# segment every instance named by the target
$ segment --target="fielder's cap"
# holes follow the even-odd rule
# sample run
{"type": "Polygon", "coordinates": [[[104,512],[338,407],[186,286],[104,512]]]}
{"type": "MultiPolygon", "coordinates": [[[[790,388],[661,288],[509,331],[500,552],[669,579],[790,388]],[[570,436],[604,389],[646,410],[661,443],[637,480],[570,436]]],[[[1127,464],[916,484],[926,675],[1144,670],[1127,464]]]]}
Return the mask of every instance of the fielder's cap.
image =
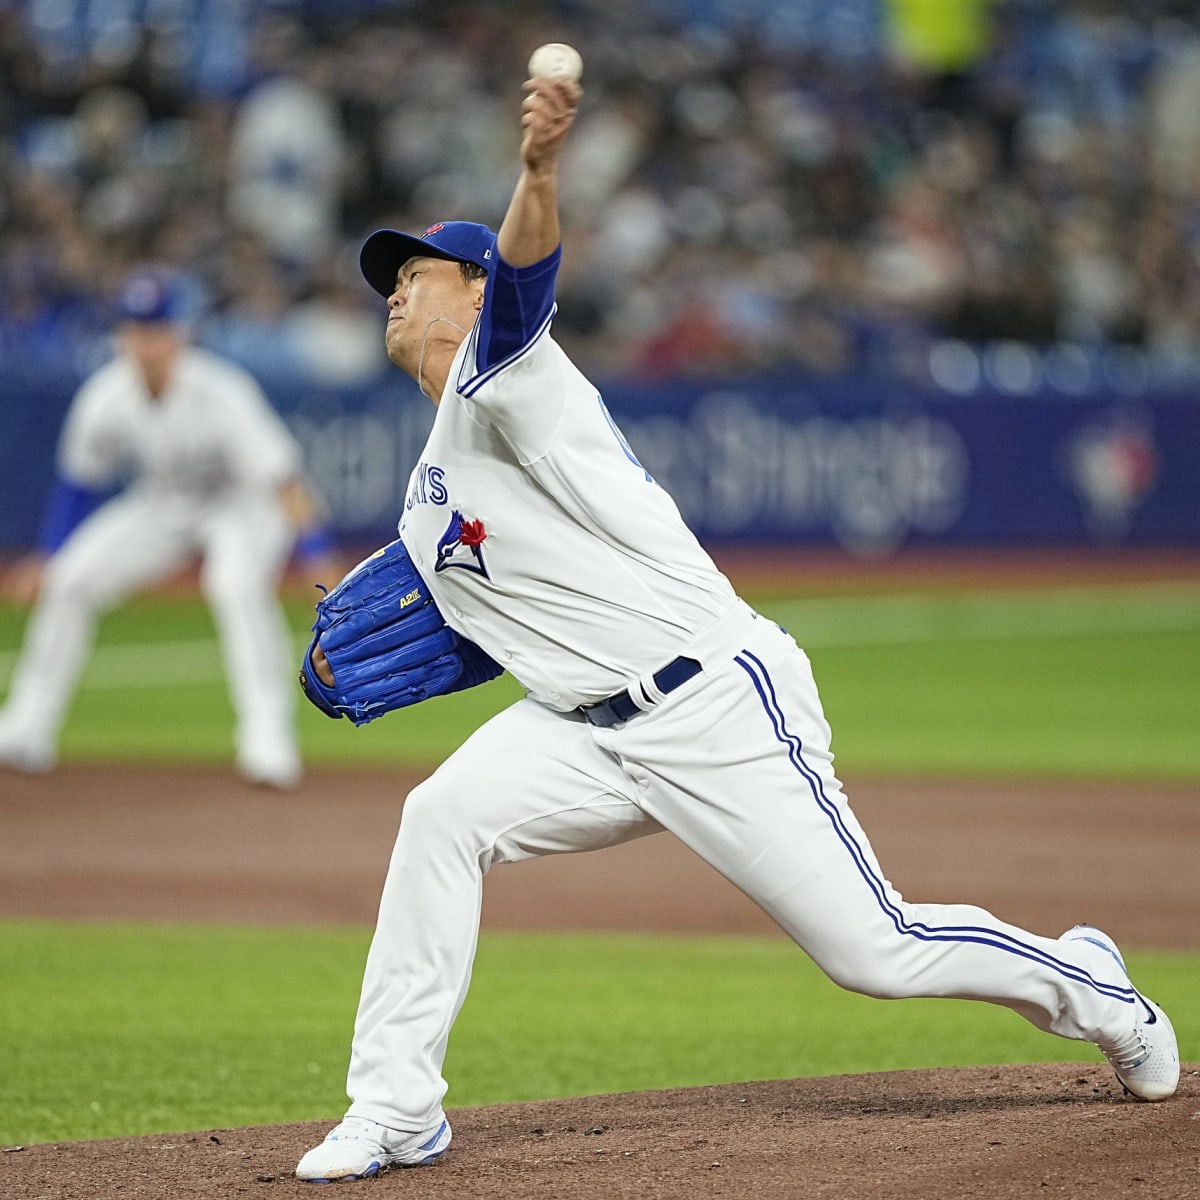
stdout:
{"type": "Polygon", "coordinates": [[[186,306],[184,292],[181,282],[166,271],[143,271],[132,275],[125,281],[117,301],[117,320],[124,322],[153,323],[176,322],[184,319],[186,306]]]}
{"type": "Polygon", "coordinates": [[[366,239],[360,253],[360,267],[365,278],[372,288],[386,298],[394,292],[399,268],[411,258],[421,256],[475,264],[490,274],[497,257],[495,233],[485,225],[460,221],[433,224],[419,237],[388,229],[377,230],[366,239]]]}

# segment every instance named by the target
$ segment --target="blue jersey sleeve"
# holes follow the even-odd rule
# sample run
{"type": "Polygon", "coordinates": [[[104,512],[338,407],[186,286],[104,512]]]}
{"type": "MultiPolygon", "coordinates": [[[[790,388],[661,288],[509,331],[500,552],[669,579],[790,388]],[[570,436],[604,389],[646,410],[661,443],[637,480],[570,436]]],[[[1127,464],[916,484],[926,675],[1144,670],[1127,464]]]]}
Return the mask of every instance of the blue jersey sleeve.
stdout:
{"type": "Polygon", "coordinates": [[[489,277],[479,324],[476,367],[480,372],[507,358],[528,344],[545,324],[553,311],[555,281],[561,258],[561,245],[547,258],[528,267],[516,268],[500,260],[489,277]]]}
{"type": "Polygon", "coordinates": [[[78,525],[106,499],[108,493],[84,487],[64,476],[58,476],[55,482],[38,536],[38,548],[51,554],[58,550],[78,525]]]}

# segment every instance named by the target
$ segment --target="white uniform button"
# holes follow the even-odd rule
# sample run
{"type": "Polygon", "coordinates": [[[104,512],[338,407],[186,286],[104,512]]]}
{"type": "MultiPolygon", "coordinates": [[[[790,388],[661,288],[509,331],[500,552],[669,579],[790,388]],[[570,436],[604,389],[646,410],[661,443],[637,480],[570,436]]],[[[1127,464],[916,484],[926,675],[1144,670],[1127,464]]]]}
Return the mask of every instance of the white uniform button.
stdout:
{"type": "Polygon", "coordinates": [[[561,699],[561,695],[556,692],[549,693],[549,697],[551,701],[557,702],[561,699]]]}
{"type": "Polygon", "coordinates": [[[462,610],[456,607],[453,610],[455,616],[461,619],[464,615],[462,610]]]}
{"type": "Polygon", "coordinates": [[[501,656],[504,661],[512,661],[513,657],[514,657],[512,652],[508,650],[503,651],[501,656]]]}

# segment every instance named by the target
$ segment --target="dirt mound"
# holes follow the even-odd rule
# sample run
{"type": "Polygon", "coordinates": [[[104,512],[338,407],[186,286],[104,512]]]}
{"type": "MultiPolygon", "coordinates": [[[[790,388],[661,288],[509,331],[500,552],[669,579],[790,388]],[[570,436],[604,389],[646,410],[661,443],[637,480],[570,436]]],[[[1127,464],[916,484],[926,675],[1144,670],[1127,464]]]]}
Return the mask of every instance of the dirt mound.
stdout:
{"type": "MultiPolygon", "coordinates": [[[[1188,1067],[1179,1094],[1172,1102],[1150,1106],[1124,1098],[1107,1068],[1070,1064],[906,1072],[750,1083],[449,1110],[456,1137],[446,1157],[433,1168],[387,1172],[374,1181],[340,1185],[350,1196],[496,1200],[609,1200],[613,1197],[835,1197],[839,1200],[928,1200],[932,1198],[1125,1197],[1177,1200],[1200,1195],[1193,1155],[1200,1073],[1188,1067]]],[[[30,1147],[0,1158],[0,1191],[29,1200],[210,1200],[218,1196],[312,1197],[312,1189],[291,1174],[299,1155],[327,1132],[327,1124],[295,1124],[30,1147]]]]}

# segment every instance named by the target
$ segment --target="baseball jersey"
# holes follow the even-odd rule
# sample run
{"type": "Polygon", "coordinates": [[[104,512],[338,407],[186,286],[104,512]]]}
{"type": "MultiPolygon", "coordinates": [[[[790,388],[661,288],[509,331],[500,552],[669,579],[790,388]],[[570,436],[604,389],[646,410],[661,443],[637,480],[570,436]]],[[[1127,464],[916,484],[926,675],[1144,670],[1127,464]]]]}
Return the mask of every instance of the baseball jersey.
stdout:
{"type": "Polygon", "coordinates": [[[398,531],[449,624],[495,657],[538,700],[562,711],[608,698],[643,673],[671,662],[690,637],[711,624],[736,601],[734,590],[686,526],[673,500],[643,468],[607,411],[598,389],[576,368],[550,334],[553,309],[522,343],[496,363],[481,368],[480,330],[487,327],[493,288],[489,280],[483,313],[457,353],[421,459],[411,475],[398,531]]]}
{"type": "Polygon", "coordinates": [[[166,390],[159,398],[151,397],[135,361],[121,354],[95,372],[81,387],[71,405],[59,444],[59,470],[67,479],[97,490],[125,481],[168,502],[201,505],[224,502],[246,488],[272,490],[301,468],[300,448],[255,381],[244,371],[195,346],[181,347],[166,390]]]}

